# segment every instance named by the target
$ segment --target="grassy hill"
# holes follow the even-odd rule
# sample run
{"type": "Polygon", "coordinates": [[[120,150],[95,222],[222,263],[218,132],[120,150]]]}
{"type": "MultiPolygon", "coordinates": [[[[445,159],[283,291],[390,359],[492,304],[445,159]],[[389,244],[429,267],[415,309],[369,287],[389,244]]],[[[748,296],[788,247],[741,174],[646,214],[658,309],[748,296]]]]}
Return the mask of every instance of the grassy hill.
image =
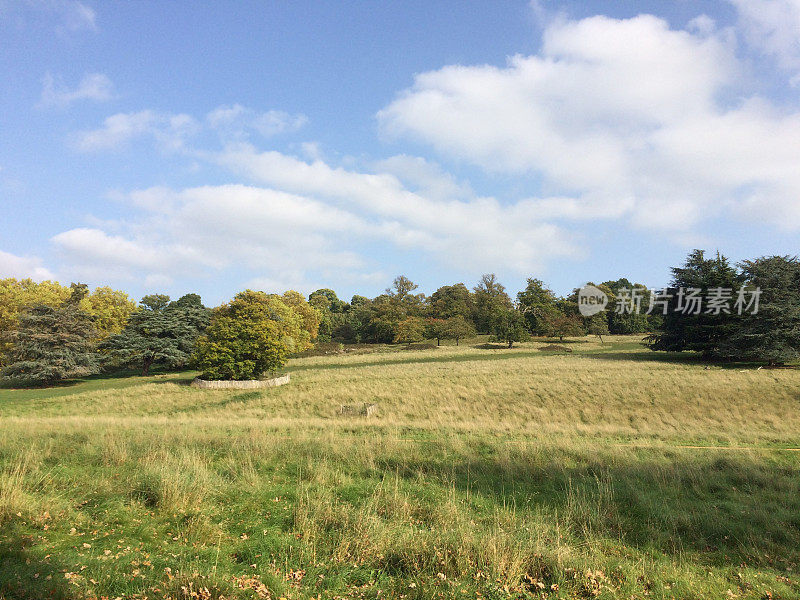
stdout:
{"type": "Polygon", "coordinates": [[[509,350],[482,344],[422,349],[393,348],[294,359],[289,365],[291,385],[265,390],[198,390],[188,386],[193,373],[89,380],[44,390],[0,390],[0,598],[283,598],[800,598],[800,439],[800,372],[731,365],[709,367],[690,357],[648,352],[631,336],[601,344],[590,337],[568,341],[569,353],[540,350],[545,344],[532,341],[509,350]],[[341,404],[376,403],[378,412],[369,418],[338,415],[341,404]]]}

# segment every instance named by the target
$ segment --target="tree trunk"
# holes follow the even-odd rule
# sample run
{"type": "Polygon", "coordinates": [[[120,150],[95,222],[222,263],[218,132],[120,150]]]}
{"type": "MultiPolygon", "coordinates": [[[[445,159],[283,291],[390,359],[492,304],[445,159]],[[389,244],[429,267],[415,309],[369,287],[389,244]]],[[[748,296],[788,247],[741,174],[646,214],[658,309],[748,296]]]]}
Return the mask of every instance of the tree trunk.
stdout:
{"type": "Polygon", "coordinates": [[[457,336],[455,339],[456,342],[456,346],[459,346],[459,339],[457,336]]]}
{"type": "Polygon", "coordinates": [[[508,347],[509,349],[512,348],[513,342],[513,340],[509,340],[508,343],[508,347]]]}
{"type": "Polygon", "coordinates": [[[143,366],[142,376],[147,376],[149,372],[150,367],[154,361],[154,357],[148,357],[144,359],[143,366]]]}
{"type": "Polygon", "coordinates": [[[437,346],[440,346],[440,338],[437,337],[437,346]]]}

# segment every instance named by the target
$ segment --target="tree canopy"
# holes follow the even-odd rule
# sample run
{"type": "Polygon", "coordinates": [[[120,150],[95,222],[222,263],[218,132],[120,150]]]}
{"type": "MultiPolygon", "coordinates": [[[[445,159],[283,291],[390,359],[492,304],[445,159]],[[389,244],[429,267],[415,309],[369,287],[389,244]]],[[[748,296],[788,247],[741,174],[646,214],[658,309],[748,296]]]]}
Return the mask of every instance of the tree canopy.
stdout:
{"type": "Polygon", "coordinates": [[[745,279],[730,263],[727,258],[718,253],[714,258],[706,258],[703,250],[694,250],[687,258],[683,266],[672,269],[673,277],[667,300],[667,310],[663,318],[663,330],[650,338],[650,347],[655,350],[679,351],[688,350],[699,351],[704,359],[721,357],[720,344],[732,334],[737,325],[735,316],[724,311],[710,312],[702,305],[692,306],[689,298],[696,290],[696,297],[707,298],[711,289],[738,290],[745,279]]]}
{"type": "Polygon", "coordinates": [[[111,337],[102,344],[101,348],[107,351],[117,365],[139,367],[146,376],[153,364],[159,364],[171,368],[182,368],[188,365],[196,340],[209,324],[210,311],[202,305],[200,297],[196,294],[188,294],[175,301],[171,301],[168,295],[155,294],[143,297],[140,303],[140,309],[131,314],[122,332],[111,337]]]}
{"type": "Polygon", "coordinates": [[[193,357],[195,366],[203,372],[202,377],[208,379],[237,380],[255,379],[267,372],[275,372],[283,366],[290,355],[303,346],[310,334],[304,327],[302,315],[284,301],[280,296],[251,290],[240,293],[230,302],[215,309],[209,326],[204,336],[198,339],[193,357]]]}
{"type": "Polygon", "coordinates": [[[741,266],[747,285],[742,291],[741,301],[736,311],[739,322],[728,338],[720,344],[719,354],[723,357],[738,360],[763,361],[773,365],[800,358],[800,263],[797,257],[783,256],[771,256],[743,262],[741,266]],[[758,294],[758,307],[749,306],[754,294],[758,294]],[[738,315],[740,308],[743,315],[738,315]]]}
{"type": "Polygon", "coordinates": [[[13,331],[5,336],[11,345],[2,375],[7,379],[33,384],[47,384],[98,373],[99,363],[94,344],[97,334],[92,317],[80,308],[80,303],[87,293],[85,284],[73,284],[70,297],[57,307],[38,304],[23,310],[17,317],[18,323],[13,331]]]}

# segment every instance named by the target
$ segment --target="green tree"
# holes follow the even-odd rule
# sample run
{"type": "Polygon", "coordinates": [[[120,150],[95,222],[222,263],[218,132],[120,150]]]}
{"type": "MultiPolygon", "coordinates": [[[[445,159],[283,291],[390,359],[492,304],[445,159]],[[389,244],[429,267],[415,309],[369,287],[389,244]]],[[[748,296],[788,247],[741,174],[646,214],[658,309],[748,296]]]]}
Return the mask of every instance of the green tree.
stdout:
{"type": "Polygon", "coordinates": [[[605,311],[603,311],[588,318],[586,324],[587,332],[591,335],[596,335],[600,340],[601,344],[604,344],[602,336],[609,334],[608,316],[605,311]]]}
{"type": "Polygon", "coordinates": [[[300,293],[293,290],[290,290],[285,292],[281,298],[286,305],[290,307],[301,317],[302,323],[302,330],[296,341],[296,347],[295,352],[300,352],[312,348],[317,338],[320,324],[320,315],[304,298],[300,293]]]}
{"type": "MultiPolygon", "coordinates": [[[[71,288],[52,281],[35,282],[30,279],[10,279],[0,279],[0,337],[9,341],[19,322],[19,315],[28,308],[38,305],[48,306],[52,308],[58,308],[71,297],[72,292],[71,288]]],[[[124,292],[113,290],[108,287],[98,287],[90,294],[85,294],[80,301],[80,308],[94,317],[98,339],[102,339],[113,333],[119,333],[129,315],[137,307],[124,292]]],[[[11,348],[11,341],[0,342],[0,365],[3,365],[3,354],[11,348]]]]}
{"type": "Polygon", "coordinates": [[[397,324],[394,340],[395,343],[404,343],[409,344],[416,342],[424,341],[425,323],[421,318],[412,316],[404,319],[397,324]]]}
{"type": "Polygon", "coordinates": [[[743,282],[743,276],[729,263],[728,259],[718,253],[715,258],[707,259],[703,250],[695,250],[690,253],[682,267],[672,268],[673,278],[667,301],[667,311],[663,318],[663,331],[650,337],[647,342],[652,350],[680,351],[691,350],[700,352],[704,359],[721,358],[720,344],[729,338],[737,325],[735,315],[721,311],[717,313],[708,311],[706,306],[701,305],[699,311],[695,311],[688,299],[688,292],[695,289],[700,298],[708,298],[709,290],[716,289],[737,290],[743,282]]]}
{"type": "Polygon", "coordinates": [[[580,336],[584,335],[583,323],[580,317],[576,314],[569,314],[561,310],[547,316],[544,326],[545,335],[549,337],[557,337],[562,341],[567,337],[580,336]]]}
{"type": "Polygon", "coordinates": [[[474,312],[474,300],[472,294],[463,283],[456,283],[458,284],[443,286],[437,289],[428,299],[430,314],[433,318],[440,319],[449,319],[453,317],[460,316],[466,319],[472,319],[474,312]]]}
{"type": "Polygon", "coordinates": [[[523,314],[514,308],[501,307],[494,312],[491,328],[491,332],[495,340],[504,342],[508,344],[508,348],[512,348],[514,342],[526,341],[529,337],[524,316],[523,314]]]}
{"type": "Polygon", "coordinates": [[[255,379],[268,372],[275,372],[284,366],[290,354],[297,352],[298,342],[308,334],[303,328],[303,320],[299,313],[285,303],[280,296],[249,290],[240,293],[230,302],[215,309],[209,326],[205,334],[197,342],[193,358],[194,365],[203,372],[202,377],[207,379],[238,380],[255,379]]]}
{"type": "Polygon", "coordinates": [[[197,294],[189,294],[172,303],[167,295],[149,295],[142,298],[139,310],[131,314],[122,332],[107,339],[101,346],[113,359],[116,365],[137,366],[142,368],[142,375],[147,375],[153,364],[161,364],[171,368],[183,368],[188,364],[197,339],[207,326],[210,318],[210,311],[202,305],[200,298],[197,294]]]}
{"type": "Polygon", "coordinates": [[[308,298],[309,303],[310,303],[316,307],[320,307],[324,304],[331,313],[340,313],[345,311],[346,303],[338,298],[337,294],[333,290],[326,288],[322,288],[311,293],[308,298]]]}
{"type": "Polygon", "coordinates": [[[597,286],[609,295],[609,302],[607,308],[609,327],[609,332],[618,335],[626,335],[649,332],[653,330],[653,321],[655,317],[647,314],[647,310],[650,304],[651,293],[645,285],[637,283],[631,283],[627,278],[621,278],[615,281],[608,281],[597,286]],[[617,310],[619,299],[633,298],[634,294],[639,298],[638,302],[641,307],[641,311],[622,312],[617,310]]]}
{"type": "Polygon", "coordinates": [[[546,331],[545,322],[558,311],[557,297],[550,289],[546,288],[540,279],[528,278],[526,288],[517,294],[517,303],[525,317],[528,329],[533,335],[545,335],[546,331]]]}
{"type": "Polygon", "coordinates": [[[499,283],[495,274],[484,274],[478,284],[474,289],[475,315],[475,327],[480,332],[490,332],[493,328],[493,321],[502,313],[514,307],[503,285],[499,283]]]}
{"type": "Polygon", "coordinates": [[[80,303],[87,291],[86,286],[73,284],[70,298],[56,308],[42,304],[35,305],[23,311],[18,317],[18,324],[10,335],[11,349],[8,355],[8,361],[2,372],[3,378],[32,384],[47,384],[66,379],[85,376],[98,372],[99,364],[94,343],[97,333],[91,316],[80,308],[80,303]]]}
{"type": "Polygon", "coordinates": [[[444,337],[447,339],[454,339],[458,347],[459,344],[459,340],[465,338],[473,337],[475,334],[475,328],[471,321],[460,315],[456,315],[447,319],[444,324],[444,337]]]}
{"type": "Polygon", "coordinates": [[[385,316],[391,321],[398,321],[404,319],[409,316],[421,316],[423,306],[425,298],[423,294],[413,294],[412,292],[419,287],[405,276],[401,275],[396,277],[391,288],[387,288],[384,295],[378,298],[383,298],[387,301],[388,309],[385,316]]]}
{"type": "Polygon", "coordinates": [[[736,314],[743,312],[729,338],[720,343],[720,355],[725,358],[740,360],[765,361],[772,366],[800,358],[800,264],[797,257],[783,256],[771,256],[741,263],[742,270],[747,283],[740,297],[736,293],[736,314]],[[757,312],[753,301],[756,296],[758,300],[757,312]]]}
{"type": "Polygon", "coordinates": [[[438,347],[442,339],[447,339],[447,329],[446,331],[447,322],[445,319],[437,318],[428,318],[425,322],[425,337],[436,339],[437,343],[438,347]]]}

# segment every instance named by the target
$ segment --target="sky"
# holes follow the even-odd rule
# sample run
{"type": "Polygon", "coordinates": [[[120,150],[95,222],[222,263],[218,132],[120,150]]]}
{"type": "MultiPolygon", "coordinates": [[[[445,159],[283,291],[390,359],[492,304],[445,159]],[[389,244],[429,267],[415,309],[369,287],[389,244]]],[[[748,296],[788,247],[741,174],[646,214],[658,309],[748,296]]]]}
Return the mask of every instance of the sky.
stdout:
{"type": "Polygon", "coordinates": [[[694,247],[721,252],[735,261],[766,255],[797,253],[800,230],[800,0],[555,1],[463,0],[256,2],[94,2],[90,0],[0,0],[0,276],[113,286],[133,295],[200,293],[208,305],[220,304],[245,288],[277,292],[331,287],[342,297],[379,295],[399,273],[410,277],[424,293],[459,281],[473,287],[483,273],[495,272],[513,295],[533,276],[561,295],[583,284],[622,277],[657,288],[669,283],[670,272],[694,247]]]}

